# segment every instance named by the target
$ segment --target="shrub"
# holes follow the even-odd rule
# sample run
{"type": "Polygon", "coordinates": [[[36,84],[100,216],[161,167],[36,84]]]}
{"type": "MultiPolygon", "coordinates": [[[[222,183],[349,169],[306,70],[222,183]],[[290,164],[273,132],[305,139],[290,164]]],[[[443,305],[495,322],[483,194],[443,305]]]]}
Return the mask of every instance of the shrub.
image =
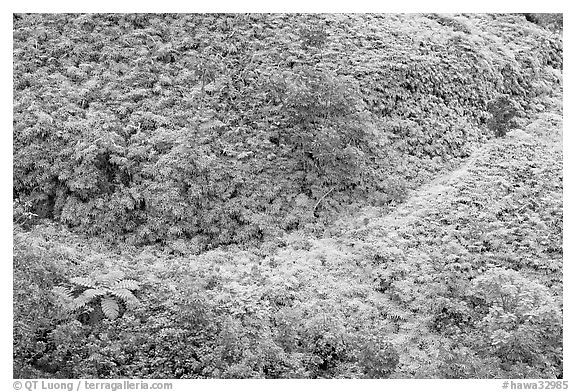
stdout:
{"type": "Polygon", "coordinates": [[[42,378],[46,376],[43,369],[35,366],[44,351],[48,348],[47,344],[48,335],[56,323],[67,317],[52,300],[51,289],[65,280],[68,272],[73,265],[69,260],[57,256],[58,246],[22,232],[16,228],[14,235],[14,276],[13,303],[14,315],[13,336],[14,378],[42,378]]]}
{"type": "Polygon", "coordinates": [[[532,374],[546,374],[550,377],[555,377],[559,374],[549,373],[552,369],[561,369],[562,353],[562,314],[556,302],[545,287],[526,278],[516,271],[499,268],[494,268],[473,280],[471,295],[483,302],[484,306],[478,308],[484,316],[477,326],[483,333],[485,341],[480,344],[484,347],[489,347],[490,354],[499,358],[502,367],[512,370],[518,378],[528,377],[532,374]]]}
{"type": "Polygon", "coordinates": [[[489,128],[493,131],[496,137],[502,137],[514,126],[514,118],[520,115],[521,108],[517,103],[508,96],[501,95],[488,103],[488,109],[492,116],[488,123],[489,128]]]}
{"type": "Polygon", "coordinates": [[[359,362],[362,366],[365,377],[370,378],[387,378],[396,368],[399,362],[399,355],[391,343],[385,342],[379,342],[369,341],[361,348],[359,362]]]}
{"type": "Polygon", "coordinates": [[[563,14],[553,13],[525,13],[524,16],[528,21],[552,30],[561,31],[563,30],[563,14]]]}

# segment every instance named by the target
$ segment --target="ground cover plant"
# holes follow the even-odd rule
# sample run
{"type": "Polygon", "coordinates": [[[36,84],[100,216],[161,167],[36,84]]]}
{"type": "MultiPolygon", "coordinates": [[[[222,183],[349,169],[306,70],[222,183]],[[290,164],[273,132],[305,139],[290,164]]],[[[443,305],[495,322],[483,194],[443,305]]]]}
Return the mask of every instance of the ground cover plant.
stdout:
{"type": "Polygon", "coordinates": [[[525,14],[402,15],[76,14],[14,14],[14,378],[562,378],[562,16],[525,14]]]}

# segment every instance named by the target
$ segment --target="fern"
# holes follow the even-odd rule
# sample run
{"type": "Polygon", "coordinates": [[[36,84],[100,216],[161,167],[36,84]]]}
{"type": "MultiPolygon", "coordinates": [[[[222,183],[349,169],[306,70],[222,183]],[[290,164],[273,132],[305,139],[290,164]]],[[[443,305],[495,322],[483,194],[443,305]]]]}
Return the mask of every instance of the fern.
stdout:
{"type": "Polygon", "coordinates": [[[70,289],[62,286],[57,286],[52,289],[52,291],[55,295],[58,302],[60,304],[65,306],[73,301],[73,297],[72,292],[70,289]]]}
{"type": "Polygon", "coordinates": [[[93,279],[85,277],[76,277],[70,279],[70,282],[76,285],[89,288],[94,288],[96,287],[96,283],[93,279]]]}
{"type": "Polygon", "coordinates": [[[99,296],[105,295],[107,292],[107,290],[103,288],[97,288],[93,289],[88,289],[83,293],[93,299],[97,298],[99,296]]]}
{"type": "Polygon", "coordinates": [[[114,289],[110,290],[110,293],[116,297],[120,298],[121,299],[128,304],[138,304],[139,300],[135,297],[131,291],[127,289],[119,288],[121,289],[114,289]]]}
{"type": "Polygon", "coordinates": [[[390,320],[399,321],[407,321],[410,317],[410,313],[400,307],[397,304],[387,301],[382,304],[382,313],[384,317],[390,320]]]}
{"type": "Polygon", "coordinates": [[[102,275],[97,278],[97,281],[108,287],[112,286],[122,281],[125,276],[124,272],[118,271],[114,271],[107,274],[102,275]]]}
{"type": "Polygon", "coordinates": [[[74,299],[70,305],[73,310],[76,310],[81,308],[87,305],[93,300],[96,298],[90,296],[85,293],[83,293],[74,299]]]}
{"type": "Polygon", "coordinates": [[[119,282],[118,282],[112,286],[112,289],[121,289],[134,290],[138,290],[139,288],[139,284],[135,280],[127,279],[119,282]]]}
{"type": "Polygon", "coordinates": [[[75,289],[85,289],[76,297],[73,296],[73,290],[69,288],[61,286],[56,287],[52,290],[56,296],[59,303],[73,312],[82,309],[90,313],[95,310],[89,304],[96,305],[99,303],[103,313],[108,319],[116,319],[120,314],[120,303],[122,302],[127,309],[136,306],[140,303],[138,299],[132,291],[139,289],[140,285],[137,281],[130,279],[124,279],[125,275],[122,271],[114,271],[109,273],[99,275],[94,278],[88,277],[79,277],[71,278],[70,282],[76,286],[75,289]]]}
{"type": "Polygon", "coordinates": [[[103,312],[106,317],[112,320],[118,317],[119,313],[119,306],[117,302],[114,298],[110,296],[107,296],[102,299],[101,304],[101,308],[103,312]]]}

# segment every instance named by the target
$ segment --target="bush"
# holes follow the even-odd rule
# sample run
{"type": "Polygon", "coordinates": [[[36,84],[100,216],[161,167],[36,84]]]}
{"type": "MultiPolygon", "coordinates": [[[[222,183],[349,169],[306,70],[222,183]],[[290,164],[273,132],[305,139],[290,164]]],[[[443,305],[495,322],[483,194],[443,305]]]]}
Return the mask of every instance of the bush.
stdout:
{"type": "Polygon", "coordinates": [[[483,348],[490,347],[490,354],[496,356],[500,361],[502,368],[510,371],[517,378],[525,378],[537,374],[545,374],[554,378],[558,376],[552,369],[562,369],[562,314],[556,302],[545,287],[526,278],[516,271],[499,268],[494,268],[473,280],[471,292],[473,297],[482,301],[483,306],[477,308],[484,316],[476,327],[484,334],[485,341],[480,344],[483,348]]]}
{"type": "Polygon", "coordinates": [[[514,118],[520,114],[521,108],[518,104],[509,97],[503,95],[496,98],[488,103],[488,109],[492,116],[488,123],[489,128],[493,131],[496,137],[503,137],[514,126],[514,118]]]}
{"type": "Polygon", "coordinates": [[[524,16],[528,21],[549,29],[557,31],[563,31],[563,14],[553,13],[525,13],[524,16]]]}

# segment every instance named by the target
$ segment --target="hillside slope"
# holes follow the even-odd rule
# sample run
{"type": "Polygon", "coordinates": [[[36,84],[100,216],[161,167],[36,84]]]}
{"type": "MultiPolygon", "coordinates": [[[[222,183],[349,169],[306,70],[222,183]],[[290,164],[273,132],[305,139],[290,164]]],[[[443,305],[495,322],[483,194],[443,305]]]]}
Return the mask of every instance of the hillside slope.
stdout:
{"type": "MultiPolygon", "coordinates": [[[[95,377],[307,377],[377,377],[538,378],[559,377],[562,372],[562,179],[561,116],[551,111],[541,114],[523,130],[493,141],[476,150],[462,167],[416,190],[392,212],[379,214],[371,207],[352,219],[337,221],[328,238],[312,238],[304,232],[287,235],[278,249],[216,250],[197,256],[171,256],[166,251],[127,249],[117,256],[105,247],[87,246],[80,241],[46,228],[16,235],[17,248],[28,249],[28,242],[53,241],[32,252],[54,262],[67,264],[75,273],[61,271],[54,284],[64,281],[66,276],[121,269],[148,286],[141,294],[142,308],[118,321],[98,326],[61,325],[55,329],[76,329],[75,358],[84,365],[53,359],[61,367],[57,375],[70,377],[85,374],[95,377]],[[185,344],[178,355],[146,350],[168,348],[178,342],[185,344]],[[155,356],[168,354],[165,365],[152,368],[145,366],[155,356]],[[87,351],[82,342],[92,336],[100,336],[98,345],[87,351]],[[94,350],[111,365],[94,365],[90,350],[94,350]]],[[[29,293],[15,294],[15,307],[29,313],[29,293]]],[[[31,279],[22,277],[17,267],[17,281],[31,279]]],[[[25,314],[16,312],[17,321],[25,314]]]]}
{"type": "Polygon", "coordinates": [[[15,78],[14,365],[14,378],[562,378],[562,37],[515,15],[19,15],[15,17],[15,78]]]}
{"type": "Polygon", "coordinates": [[[407,375],[418,376],[496,377],[504,369],[520,377],[530,377],[543,373],[530,368],[530,361],[524,369],[514,363],[530,351],[539,352],[547,344],[550,356],[539,365],[548,377],[554,377],[561,373],[561,361],[550,368],[550,359],[561,360],[562,256],[562,164],[561,141],[555,128],[561,127],[561,117],[548,114],[529,127],[548,130],[544,138],[518,132],[513,136],[490,143],[478,150],[462,168],[419,189],[393,212],[382,217],[372,217],[367,225],[354,230],[349,226],[342,229],[343,237],[374,255],[371,277],[375,278],[383,295],[381,301],[386,317],[399,320],[398,346],[405,347],[403,362],[407,375]],[[556,327],[528,336],[520,332],[527,313],[534,312],[540,305],[543,311],[556,312],[556,327]],[[497,292],[512,303],[527,295],[536,295],[522,311],[510,310],[496,298],[497,292]],[[420,373],[443,352],[451,352],[439,366],[440,373],[420,373]],[[492,359],[486,352],[477,356],[488,340],[493,346],[492,359]],[[492,280],[491,285],[478,291],[478,282],[484,278],[492,280]],[[478,307],[472,300],[474,296],[480,297],[490,309],[478,307]],[[504,313],[512,313],[517,324],[510,324],[504,313]],[[493,310],[498,316],[488,321],[487,317],[493,310]],[[487,325],[497,322],[498,317],[502,318],[499,326],[487,325]],[[549,341],[555,335],[556,342],[549,341]]]}
{"type": "Polygon", "coordinates": [[[80,232],[138,244],[167,244],[182,239],[196,244],[199,251],[227,244],[257,243],[271,239],[283,232],[307,227],[317,231],[344,207],[356,201],[378,205],[399,203],[410,190],[468,155],[471,148],[509,126],[506,112],[521,119],[538,110],[540,99],[559,86],[562,64],[562,36],[533,23],[520,14],[408,15],[385,14],[343,15],[132,14],[48,15],[14,15],[14,197],[23,208],[44,218],[59,221],[80,232]],[[493,106],[503,96],[510,107],[493,106]]]}

